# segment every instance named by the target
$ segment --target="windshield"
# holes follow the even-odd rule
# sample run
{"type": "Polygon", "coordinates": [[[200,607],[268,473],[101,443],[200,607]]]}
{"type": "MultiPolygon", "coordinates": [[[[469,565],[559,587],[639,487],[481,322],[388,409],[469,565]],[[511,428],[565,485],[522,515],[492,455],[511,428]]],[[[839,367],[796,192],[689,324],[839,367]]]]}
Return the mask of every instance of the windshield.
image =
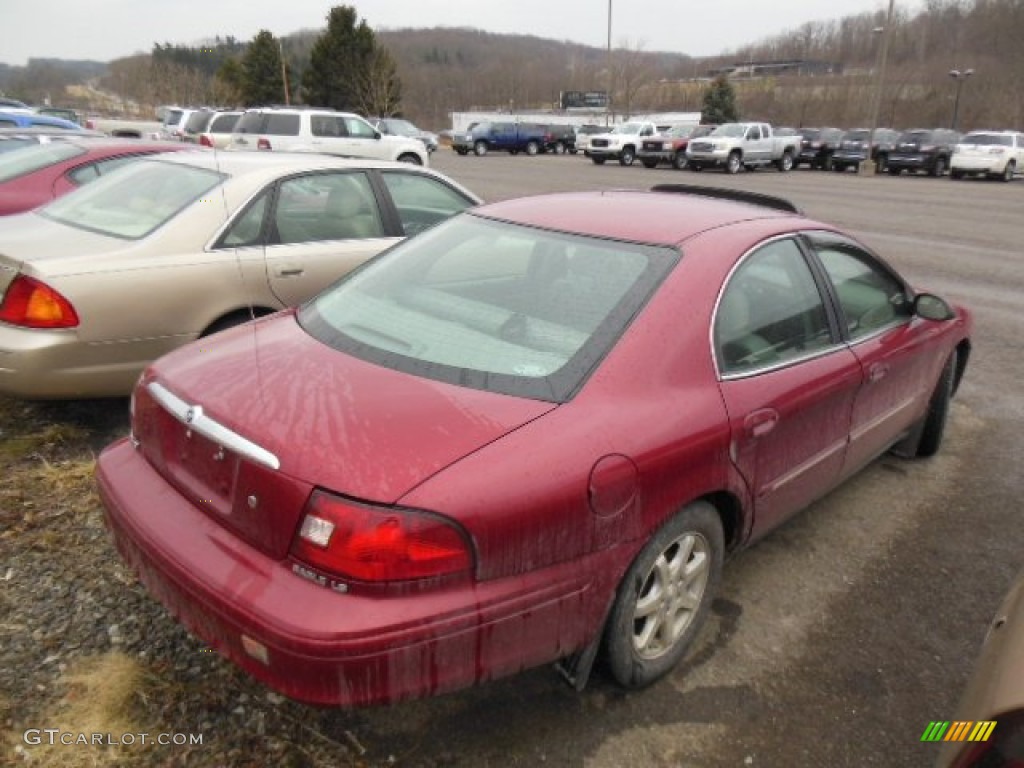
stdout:
{"type": "Polygon", "coordinates": [[[635,135],[641,132],[645,125],[642,123],[625,123],[615,126],[610,133],[635,135]]]}
{"type": "Polygon", "coordinates": [[[667,133],[667,135],[678,138],[684,138],[692,136],[698,126],[687,125],[673,126],[667,133]]]}
{"type": "Polygon", "coordinates": [[[1012,139],[1010,135],[990,134],[967,134],[959,143],[964,144],[990,146],[1012,146],[1012,139]]]}
{"type": "Polygon", "coordinates": [[[72,143],[66,142],[40,144],[22,148],[16,152],[4,153],[0,163],[0,182],[4,182],[42,169],[79,155],[86,154],[84,149],[72,143]]]}
{"type": "Polygon", "coordinates": [[[221,180],[222,176],[214,171],[181,164],[139,160],[120,168],[38,210],[41,215],[59,222],[87,230],[124,239],[137,239],[145,236],[169,220],[184,208],[202,197],[221,180]]]}
{"type": "Polygon", "coordinates": [[[904,143],[923,143],[929,141],[931,137],[931,131],[908,131],[901,135],[900,141],[904,143]]]}
{"type": "Polygon", "coordinates": [[[549,232],[463,214],[397,246],[341,281],[303,308],[298,319],[310,335],[342,351],[397,370],[479,389],[558,402],[571,396],[625,328],[678,255],[675,250],[549,232]]]}
{"type": "Polygon", "coordinates": [[[730,124],[723,124],[711,132],[710,136],[716,137],[741,138],[746,134],[746,126],[735,123],[730,124]]]}
{"type": "MultiPolygon", "coordinates": [[[[843,141],[867,141],[870,132],[867,130],[855,130],[853,131],[848,131],[843,137],[843,141]]],[[[880,134],[876,132],[876,139],[880,134]]]]}

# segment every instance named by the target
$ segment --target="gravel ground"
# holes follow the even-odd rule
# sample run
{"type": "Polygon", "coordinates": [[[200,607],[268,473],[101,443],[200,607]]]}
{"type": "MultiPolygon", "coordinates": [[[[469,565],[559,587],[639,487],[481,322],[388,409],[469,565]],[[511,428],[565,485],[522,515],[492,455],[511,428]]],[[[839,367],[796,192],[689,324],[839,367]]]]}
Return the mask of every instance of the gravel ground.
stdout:
{"type": "Polygon", "coordinates": [[[0,466],[5,481],[0,489],[0,684],[0,718],[4,733],[0,764],[54,766],[362,766],[364,747],[352,731],[339,733],[341,741],[321,733],[314,711],[267,691],[186,633],[144,590],[116,552],[108,536],[93,483],[94,457],[100,446],[127,429],[126,403],[23,404],[0,399],[0,466]],[[26,744],[25,730],[59,728],[64,732],[137,733],[202,734],[202,746],[55,746],[26,744]],[[130,669],[131,684],[111,701],[114,676],[130,669]]]}

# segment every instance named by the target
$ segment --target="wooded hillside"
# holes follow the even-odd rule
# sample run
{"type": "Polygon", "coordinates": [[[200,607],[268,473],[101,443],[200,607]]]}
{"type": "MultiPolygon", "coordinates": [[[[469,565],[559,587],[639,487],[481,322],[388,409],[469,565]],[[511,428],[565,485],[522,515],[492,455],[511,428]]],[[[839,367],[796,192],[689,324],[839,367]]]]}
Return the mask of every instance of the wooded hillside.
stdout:
{"type": "MultiPolygon", "coordinates": [[[[885,13],[877,12],[814,23],[718,57],[695,59],[684,54],[619,48],[612,51],[533,36],[500,35],[467,28],[379,30],[378,41],[393,56],[402,88],[401,113],[425,127],[437,130],[449,126],[449,113],[477,108],[515,110],[552,108],[561,90],[611,90],[616,113],[699,110],[709,70],[738,63],[789,60],[832,62],[841,74],[764,77],[733,76],[742,116],[781,124],[854,126],[868,124],[876,77],[885,13]]],[[[897,8],[891,31],[888,67],[882,93],[880,123],[899,128],[949,125],[958,84],[961,90],[959,127],[1024,128],[1024,46],[1019,42],[1024,25],[1024,0],[930,0],[915,14],[897,8]],[[948,75],[951,69],[974,71],[959,84],[948,75]]],[[[223,55],[236,53],[247,44],[228,37],[190,45],[156,45],[152,54],[109,62],[104,77],[93,83],[120,96],[124,104],[227,104],[211,65],[223,55]]],[[[58,67],[52,60],[33,60],[27,68],[0,67],[0,92],[37,103],[47,94],[58,104],[61,76],[73,83],[75,69],[58,67]]],[[[293,99],[301,100],[302,71],[319,30],[305,30],[281,39],[293,99]]]]}

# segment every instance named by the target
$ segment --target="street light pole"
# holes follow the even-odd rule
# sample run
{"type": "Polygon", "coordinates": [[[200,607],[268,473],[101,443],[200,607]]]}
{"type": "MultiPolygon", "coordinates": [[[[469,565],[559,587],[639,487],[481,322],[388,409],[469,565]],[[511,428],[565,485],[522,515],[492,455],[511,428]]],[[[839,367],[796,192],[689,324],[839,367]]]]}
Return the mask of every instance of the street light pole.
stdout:
{"type": "Polygon", "coordinates": [[[889,0],[889,3],[885,25],[882,31],[883,37],[881,46],[880,61],[877,68],[875,91],[872,103],[872,114],[865,163],[865,167],[869,173],[874,173],[876,169],[876,161],[872,154],[874,146],[875,134],[877,130],[887,63],[889,44],[893,24],[894,8],[895,0],[889,0]]]}
{"type": "Polygon", "coordinates": [[[956,89],[952,119],[951,124],[951,130],[957,129],[961,93],[965,80],[975,73],[973,69],[960,70],[954,69],[949,71],[949,76],[956,81],[956,89]]]}
{"type": "Polygon", "coordinates": [[[606,66],[608,74],[608,91],[606,99],[606,125],[610,124],[612,116],[612,96],[613,80],[612,57],[612,0],[608,0],[607,39],[607,45],[606,66]]]}

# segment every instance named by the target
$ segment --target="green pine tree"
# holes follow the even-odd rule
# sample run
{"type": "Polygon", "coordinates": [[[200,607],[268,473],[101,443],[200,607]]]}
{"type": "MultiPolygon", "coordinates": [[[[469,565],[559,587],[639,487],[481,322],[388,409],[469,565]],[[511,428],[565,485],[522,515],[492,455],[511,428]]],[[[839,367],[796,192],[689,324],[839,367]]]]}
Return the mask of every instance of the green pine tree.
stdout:
{"type": "Polygon", "coordinates": [[[368,81],[377,45],[375,35],[364,20],[357,23],[356,9],[348,6],[335,6],[327,14],[327,29],[317,39],[312,47],[309,65],[303,73],[304,102],[312,106],[326,107],[342,110],[355,111],[360,109],[362,85],[368,81]]]}
{"type": "Polygon", "coordinates": [[[713,124],[718,124],[739,121],[739,113],[734,89],[725,74],[720,74],[712,82],[704,94],[702,114],[702,122],[713,124]]]}
{"type": "Polygon", "coordinates": [[[281,62],[281,53],[278,40],[268,30],[261,30],[250,43],[242,59],[242,101],[247,106],[280,104],[285,102],[281,62]]]}

